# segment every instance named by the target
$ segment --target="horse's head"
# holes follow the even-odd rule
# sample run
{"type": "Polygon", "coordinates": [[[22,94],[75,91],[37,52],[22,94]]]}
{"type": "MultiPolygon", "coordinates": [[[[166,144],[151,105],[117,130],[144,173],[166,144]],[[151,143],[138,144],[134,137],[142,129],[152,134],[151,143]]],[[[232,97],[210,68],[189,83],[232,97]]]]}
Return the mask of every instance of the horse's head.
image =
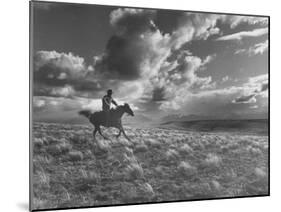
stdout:
{"type": "Polygon", "coordinates": [[[134,113],[130,107],[129,104],[125,103],[123,106],[125,112],[132,116],[134,116],[134,113]]]}

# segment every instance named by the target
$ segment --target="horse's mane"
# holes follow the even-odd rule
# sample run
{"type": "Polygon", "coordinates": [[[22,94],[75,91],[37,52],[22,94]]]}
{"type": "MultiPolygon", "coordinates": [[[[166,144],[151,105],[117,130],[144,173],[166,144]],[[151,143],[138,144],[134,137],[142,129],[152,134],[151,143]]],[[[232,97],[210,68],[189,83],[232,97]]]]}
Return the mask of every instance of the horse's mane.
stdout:
{"type": "Polygon", "coordinates": [[[119,110],[123,107],[125,106],[123,105],[119,105],[115,108],[112,108],[111,111],[114,112],[118,111],[119,110]]]}

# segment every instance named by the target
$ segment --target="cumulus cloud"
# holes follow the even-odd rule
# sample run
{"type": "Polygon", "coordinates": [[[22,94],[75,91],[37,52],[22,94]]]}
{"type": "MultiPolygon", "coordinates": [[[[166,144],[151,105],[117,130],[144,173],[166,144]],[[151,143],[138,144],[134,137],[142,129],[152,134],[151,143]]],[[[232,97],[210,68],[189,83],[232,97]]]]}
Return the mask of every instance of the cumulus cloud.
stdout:
{"type": "Polygon", "coordinates": [[[35,55],[35,62],[34,60],[35,67],[35,71],[40,71],[39,69],[46,65],[51,64],[62,69],[65,69],[68,73],[68,74],[72,76],[76,76],[83,73],[86,69],[83,58],[78,56],[73,55],[70,51],[67,55],[67,53],[61,53],[54,51],[37,51],[35,55]]]}
{"type": "Polygon", "coordinates": [[[261,106],[263,105],[261,109],[267,108],[267,105],[262,103],[264,102],[260,99],[267,97],[268,82],[267,81],[268,75],[259,75],[254,77],[250,77],[247,82],[240,86],[234,86],[223,88],[217,88],[215,87],[211,89],[202,90],[199,92],[193,92],[192,89],[184,89],[187,87],[177,87],[177,90],[173,90],[178,94],[168,101],[163,102],[160,106],[160,108],[168,113],[177,111],[177,113],[187,114],[190,113],[196,113],[208,115],[212,114],[214,115],[221,116],[241,113],[242,112],[246,112],[250,109],[249,105],[256,103],[261,106]]]}
{"type": "Polygon", "coordinates": [[[236,97],[233,101],[233,103],[255,103],[256,101],[256,97],[258,96],[267,97],[268,83],[268,75],[266,74],[262,75],[261,75],[249,78],[247,83],[244,84],[243,93],[241,96],[236,97]]]}
{"type": "Polygon", "coordinates": [[[75,92],[73,88],[71,86],[67,85],[66,86],[57,88],[52,88],[50,92],[50,94],[52,94],[54,96],[58,96],[69,97],[73,96],[75,92]]]}
{"type": "Polygon", "coordinates": [[[255,103],[256,101],[255,96],[257,95],[255,94],[251,94],[249,95],[241,96],[234,99],[233,102],[234,103],[255,103]]]}
{"type": "Polygon", "coordinates": [[[226,76],[222,78],[222,82],[226,82],[230,80],[230,77],[228,76],[226,76]]]}
{"type": "Polygon", "coordinates": [[[248,83],[251,85],[255,85],[255,84],[264,82],[268,81],[268,74],[263,74],[261,75],[260,75],[252,77],[249,78],[248,83]]]}
{"type": "Polygon", "coordinates": [[[258,37],[263,35],[268,34],[268,27],[264,28],[255,29],[251,31],[243,31],[227,35],[223,36],[220,37],[215,40],[220,41],[236,40],[240,41],[241,40],[244,38],[249,37],[258,37]]]}
{"type": "Polygon", "coordinates": [[[54,51],[37,51],[34,57],[34,91],[35,95],[65,96],[74,95],[77,90],[77,96],[86,91],[98,91],[101,89],[97,79],[92,77],[94,72],[92,67],[85,64],[84,58],[75,55],[71,53],[61,53],[54,51]]]}

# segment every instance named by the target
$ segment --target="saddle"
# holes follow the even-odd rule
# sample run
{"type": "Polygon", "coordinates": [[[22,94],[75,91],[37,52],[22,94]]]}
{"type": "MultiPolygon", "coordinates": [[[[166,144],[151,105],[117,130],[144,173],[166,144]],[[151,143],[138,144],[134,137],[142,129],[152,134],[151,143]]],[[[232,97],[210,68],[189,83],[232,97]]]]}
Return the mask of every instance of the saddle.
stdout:
{"type": "Polygon", "coordinates": [[[109,126],[112,121],[112,116],[114,111],[115,110],[111,109],[107,112],[110,114],[106,114],[106,111],[102,110],[104,111],[101,111],[101,112],[105,118],[106,125],[109,126]]]}

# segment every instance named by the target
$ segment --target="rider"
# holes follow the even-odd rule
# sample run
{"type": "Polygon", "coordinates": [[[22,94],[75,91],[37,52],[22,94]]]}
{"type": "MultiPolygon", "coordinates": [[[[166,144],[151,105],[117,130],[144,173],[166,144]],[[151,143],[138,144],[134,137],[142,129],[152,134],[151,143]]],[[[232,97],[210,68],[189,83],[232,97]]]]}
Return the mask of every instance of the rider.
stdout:
{"type": "Polygon", "coordinates": [[[116,106],[118,106],[118,104],[114,101],[112,97],[112,93],[113,93],[111,89],[109,89],[108,91],[107,89],[107,93],[102,99],[102,108],[106,115],[106,126],[109,126],[110,111],[111,103],[112,103],[116,106]]]}

